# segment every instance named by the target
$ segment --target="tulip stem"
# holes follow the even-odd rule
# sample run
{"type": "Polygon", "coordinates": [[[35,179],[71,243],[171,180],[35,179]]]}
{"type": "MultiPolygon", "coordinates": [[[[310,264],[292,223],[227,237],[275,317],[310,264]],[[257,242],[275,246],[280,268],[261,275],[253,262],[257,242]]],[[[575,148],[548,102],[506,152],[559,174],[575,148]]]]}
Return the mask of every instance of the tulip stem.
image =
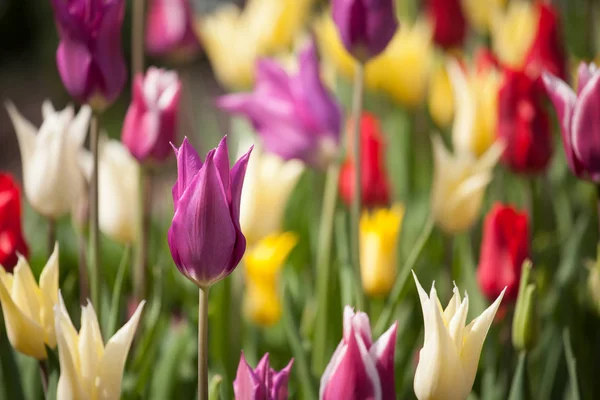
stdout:
{"type": "Polygon", "coordinates": [[[80,231],[77,236],[78,246],[78,263],[79,275],[80,305],[85,306],[90,294],[89,293],[89,279],[86,260],[87,255],[86,248],[86,240],[84,234],[80,231]]]}
{"type": "Polygon", "coordinates": [[[317,299],[318,303],[314,341],[314,347],[312,363],[312,368],[315,375],[321,375],[325,367],[328,358],[327,345],[327,328],[329,325],[328,317],[329,297],[329,289],[331,265],[330,258],[333,227],[337,197],[337,191],[340,168],[339,163],[335,162],[328,170],[324,190],[319,232],[316,265],[317,280],[316,284],[317,288],[317,299]]]}
{"type": "Polygon", "coordinates": [[[100,278],[99,230],[99,215],[98,190],[99,138],[99,130],[100,118],[98,114],[94,113],[91,120],[90,135],[90,144],[93,160],[92,177],[90,187],[90,201],[89,205],[90,209],[90,241],[89,245],[90,249],[89,254],[90,259],[89,263],[91,282],[91,292],[92,302],[98,315],[98,320],[102,320],[100,315],[102,310],[100,302],[100,278]]]}
{"type": "Polygon", "coordinates": [[[39,360],[39,367],[42,386],[44,394],[44,397],[47,398],[48,396],[48,384],[49,378],[48,367],[45,360],[39,360]]]}
{"type": "Polygon", "coordinates": [[[146,275],[148,259],[148,244],[151,221],[152,199],[152,173],[142,166],[140,166],[139,188],[138,225],[138,245],[136,249],[136,255],[133,281],[134,287],[134,298],[138,302],[145,298],[146,286],[146,275]]]}
{"type": "Polygon", "coordinates": [[[133,0],[132,15],[132,53],[131,57],[132,69],[132,82],[134,82],[135,75],[143,72],[144,66],[144,0],[133,0]]]}
{"type": "MultiPolygon", "coordinates": [[[[363,104],[364,65],[357,61],[355,71],[355,76],[353,92],[352,109],[352,156],[354,164],[354,177],[351,216],[351,235],[352,261],[359,289],[361,286],[360,264],[360,253],[359,232],[360,216],[361,210],[362,184],[361,140],[360,123],[363,104]]],[[[358,293],[358,298],[359,302],[358,307],[362,307],[362,293],[358,293]]]]}
{"type": "Polygon", "coordinates": [[[48,218],[48,252],[49,256],[52,255],[54,248],[56,240],[56,221],[52,218],[48,218]]]}
{"type": "Polygon", "coordinates": [[[208,299],[209,289],[208,287],[204,288],[199,288],[199,309],[198,332],[198,400],[208,400],[208,299]]]}
{"type": "Polygon", "coordinates": [[[597,209],[598,227],[600,233],[600,185],[598,185],[596,186],[597,194],[597,209]]]}

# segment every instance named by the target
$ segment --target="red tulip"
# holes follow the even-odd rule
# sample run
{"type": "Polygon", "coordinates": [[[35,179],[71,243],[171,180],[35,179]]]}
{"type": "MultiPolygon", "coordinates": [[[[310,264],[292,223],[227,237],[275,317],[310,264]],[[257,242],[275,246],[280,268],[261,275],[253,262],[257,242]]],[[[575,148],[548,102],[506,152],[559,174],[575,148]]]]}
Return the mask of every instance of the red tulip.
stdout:
{"type": "Polygon", "coordinates": [[[475,64],[477,73],[483,73],[492,70],[500,68],[500,64],[498,59],[496,56],[489,48],[484,47],[477,50],[475,54],[475,64]]]}
{"type": "Polygon", "coordinates": [[[0,173],[0,264],[6,271],[11,272],[17,263],[18,259],[17,255],[20,254],[27,257],[29,252],[28,247],[23,237],[21,223],[21,214],[20,191],[18,187],[10,175],[4,173],[0,173]]]}
{"type": "Polygon", "coordinates": [[[481,290],[489,300],[495,300],[506,286],[505,299],[515,300],[517,296],[520,277],[523,262],[529,257],[529,223],[527,214],[516,210],[511,206],[507,206],[500,204],[495,204],[485,218],[483,236],[477,273],[477,278],[481,290]]]}
{"type": "MultiPolygon", "coordinates": [[[[362,204],[366,207],[385,206],[389,204],[390,199],[388,179],[385,167],[385,161],[384,140],[379,120],[373,115],[366,112],[362,114],[360,130],[361,140],[361,156],[362,160],[361,167],[362,204]]],[[[339,183],[340,195],[346,204],[351,204],[354,194],[354,161],[349,157],[342,166],[339,183]]]]}
{"type": "Polygon", "coordinates": [[[465,18],[461,8],[461,0],[429,0],[427,11],[433,26],[433,38],[436,43],[443,48],[448,48],[461,46],[465,37],[467,27],[465,18]]]}
{"type": "Polygon", "coordinates": [[[506,70],[503,83],[498,93],[498,136],[503,140],[506,147],[502,159],[505,164],[515,172],[522,173],[536,173],[543,172],[547,167],[552,155],[552,140],[551,129],[547,113],[544,104],[545,93],[541,80],[532,78],[522,71],[506,70]]]}
{"type": "Polygon", "coordinates": [[[531,77],[539,77],[543,71],[547,71],[564,80],[566,79],[566,60],[565,51],[562,40],[559,16],[558,12],[549,4],[538,2],[539,21],[536,35],[530,48],[525,58],[524,68],[531,77]]]}

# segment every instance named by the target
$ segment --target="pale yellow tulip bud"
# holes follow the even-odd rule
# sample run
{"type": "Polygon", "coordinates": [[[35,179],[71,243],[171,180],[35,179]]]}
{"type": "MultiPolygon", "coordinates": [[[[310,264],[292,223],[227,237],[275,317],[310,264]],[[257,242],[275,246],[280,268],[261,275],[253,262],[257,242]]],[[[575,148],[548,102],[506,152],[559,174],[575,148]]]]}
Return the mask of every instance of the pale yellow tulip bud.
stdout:
{"type": "Polygon", "coordinates": [[[278,322],[281,317],[282,308],[279,290],[279,274],[289,254],[296,244],[297,238],[293,233],[287,232],[286,233],[270,235],[263,239],[248,251],[244,257],[246,274],[246,292],[244,304],[244,310],[247,317],[254,323],[261,326],[270,326],[278,322]]]}
{"type": "Polygon", "coordinates": [[[493,49],[501,63],[514,68],[521,68],[525,60],[526,54],[530,48],[534,38],[537,29],[539,16],[538,9],[534,4],[524,1],[515,1],[510,3],[509,7],[505,13],[499,13],[494,16],[492,24],[492,29],[493,49]]]}
{"type": "Polygon", "coordinates": [[[452,85],[446,67],[444,63],[438,63],[433,70],[430,78],[428,102],[428,108],[432,118],[436,125],[442,128],[449,127],[453,119],[455,106],[452,85]]]}
{"type": "Polygon", "coordinates": [[[413,271],[413,276],[416,284],[422,308],[424,324],[424,343],[419,355],[419,360],[414,379],[414,391],[418,400],[463,400],[467,398],[472,389],[478,367],[479,360],[484,341],[502,300],[504,290],[500,295],[483,313],[467,325],[466,323],[469,305],[469,299],[467,293],[462,301],[457,287],[454,288],[454,294],[447,307],[443,310],[433,284],[429,295],[424,291],[413,271]]]}
{"type": "Polygon", "coordinates": [[[4,268],[0,267],[0,300],[3,312],[7,335],[12,346],[18,351],[39,360],[47,359],[46,346],[53,348],[57,345],[54,324],[54,307],[58,301],[59,263],[59,253],[57,243],[40,276],[38,287],[30,267],[26,259],[20,256],[18,263],[12,274],[6,272],[4,268]]]}
{"type": "Polygon", "coordinates": [[[486,187],[492,179],[493,168],[499,160],[503,150],[503,145],[497,141],[480,159],[469,153],[459,152],[451,154],[446,148],[440,136],[434,136],[432,140],[434,159],[434,172],[431,196],[431,211],[436,222],[443,231],[449,234],[456,234],[467,230],[475,223],[480,214],[482,204],[486,187]]]}
{"type": "Polygon", "coordinates": [[[495,15],[501,13],[508,0],[462,0],[462,8],[466,15],[471,26],[472,26],[478,31],[482,33],[488,33],[492,28],[492,23],[495,15]]]}
{"type": "Polygon", "coordinates": [[[397,255],[398,239],[404,214],[404,205],[396,204],[390,209],[378,209],[372,212],[364,211],[360,223],[360,265],[362,285],[366,294],[370,296],[384,296],[388,294],[395,282],[397,269],[397,255]]]}
{"type": "Polygon", "coordinates": [[[120,397],[123,372],[127,356],[138,325],[145,301],[140,303],[130,320],[109,339],[105,346],[102,337],[97,317],[93,307],[90,303],[82,309],[80,330],[77,332],[68,313],[61,295],[59,295],[59,302],[54,309],[56,334],[58,345],[60,368],[61,373],[59,378],[56,399],[63,399],[118,400],[120,397]]]}

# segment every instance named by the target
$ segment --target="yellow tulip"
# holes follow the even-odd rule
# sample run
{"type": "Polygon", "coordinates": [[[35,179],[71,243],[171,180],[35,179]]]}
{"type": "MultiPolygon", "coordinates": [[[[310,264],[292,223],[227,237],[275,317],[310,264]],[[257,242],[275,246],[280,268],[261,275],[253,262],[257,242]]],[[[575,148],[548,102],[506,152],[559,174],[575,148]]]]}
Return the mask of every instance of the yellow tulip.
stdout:
{"type": "Polygon", "coordinates": [[[360,265],[363,290],[370,296],[384,296],[388,294],[392,287],[396,278],[397,264],[397,244],[404,213],[404,205],[397,204],[389,209],[379,209],[372,212],[364,211],[360,221],[360,265]]]}
{"type": "Polygon", "coordinates": [[[57,345],[54,324],[54,306],[58,303],[59,257],[58,243],[56,245],[41,274],[38,286],[27,260],[20,256],[18,263],[12,274],[6,272],[4,268],[0,267],[0,296],[7,334],[10,342],[15,350],[39,360],[47,359],[46,346],[53,348],[57,345]]]}
{"type": "Polygon", "coordinates": [[[477,30],[482,33],[489,32],[492,28],[492,23],[495,15],[501,12],[508,0],[462,0],[462,8],[465,13],[470,24],[477,30]]]}
{"type": "Polygon", "coordinates": [[[85,400],[118,400],[120,397],[123,372],[128,352],[135,334],[145,301],[140,303],[130,320],[109,339],[105,346],[102,337],[97,317],[93,307],[90,303],[82,307],[81,324],[79,332],[74,327],[63,300],[59,294],[59,303],[55,308],[55,322],[61,374],[59,378],[57,390],[57,399],[85,400]]]}
{"type": "Polygon", "coordinates": [[[454,102],[452,86],[446,67],[443,63],[438,63],[433,70],[430,78],[428,102],[428,108],[431,116],[436,125],[442,128],[448,128],[452,122],[454,114],[454,102]]]}
{"type": "MultiPolygon", "coordinates": [[[[401,24],[398,30],[384,52],[366,64],[365,71],[365,84],[368,89],[381,92],[386,94],[395,101],[407,107],[415,107],[420,105],[424,99],[433,54],[432,35],[431,27],[424,21],[418,21],[412,25],[408,23],[401,24]]],[[[347,79],[352,79],[355,71],[355,61],[345,49],[342,44],[332,19],[327,15],[319,20],[315,27],[322,52],[327,61],[335,65],[339,73],[347,79]]]]}
{"type": "Polygon", "coordinates": [[[253,85],[255,62],[259,57],[270,55],[286,50],[291,47],[296,36],[302,29],[305,22],[308,17],[314,0],[249,0],[243,10],[234,5],[228,5],[221,8],[211,15],[202,17],[197,23],[198,31],[218,80],[229,89],[236,90],[248,89],[253,85]]]}
{"type": "Polygon", "coordinates": [[[537,7],[533,4],[523,1],[511,2],[506,12],[496,15],[493,21],[492,29],[493,49],[501,63],[514,68],[521,68],[525,60],[527,51],[529,50],[534,39],[538,23],[539,15],[537,7]]]}
{"type": "Polygon", "coordinates": [[[274,234],[266,237],[248,251],[245,256],[246,286],[247,286],[244,304],[244,311],[248,318],[254,323],[261,326],[270,326],[278,322],[281,317],[282,308],[279,290],[279,274],[289,254],[296,244],[298,238],[293,233],[288,232],[280,234],[274,234]]]}
{"type": "Polygon", "coordinates": [[[454,95],[454,101],[456,111],[452,135],[454,150],[461,152],[468,152],[478,157],[482,156],[492,145],[496,139],[498,98],[498,94],[501,83],[501,76],[499,72],[493,69],[479,72],[472,71],[468,78],[456,61],[450,61],[447,67],[454,95]]]}
{"type": "Polygon", "coordinates": [[[434,172],[431,196],[431,210],[434,218],[439,227],[448,234],[456,234],[467,230],[474,224],[480,213],[485,190],[492,178],[492,172],[503,151],[503,144],[496,142],[478,159],[472,153],[458,152],[451,154],[447,149],[439,136],[434,136],[432,140],[434,157],[434,172]]]}

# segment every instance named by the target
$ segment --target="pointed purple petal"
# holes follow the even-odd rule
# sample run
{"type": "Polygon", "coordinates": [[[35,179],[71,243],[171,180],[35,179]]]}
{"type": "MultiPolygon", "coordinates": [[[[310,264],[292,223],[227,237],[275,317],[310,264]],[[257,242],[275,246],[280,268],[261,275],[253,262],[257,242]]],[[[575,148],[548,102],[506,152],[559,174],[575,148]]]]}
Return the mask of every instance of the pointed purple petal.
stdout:
{"type": "Polygon", "coordinates": [[[256,375],[263,384],[267,381],[269,369],[270,369],[269,364],[269,354],[267,353],[266,352],[258,363],[257,366],[254,370],[254,371],[256,375]]]}
{"type": "Polygon", "coordinates": [[[201,168],[203,164],[198,154],[192,145],[188,141],[187,137],[185,137],[182,144],[178,150],[174,147],[177,157],[178,177],[172,191],[174,204],[174,208],[176,211],[179,200],[185,191],[185,190],[201,168]]]}
{"type": "Polygon", "coordinates": [[[253,149],[253,147],[251,147],[246,154],[239,159],[231,170],[231,202],[230,206],[231,213],[231,217],[236,233],[236,239],[229,266],[229,270],[231,271],[236,268],[244,254],[246,249],[246,239],[242,232],[239,220],[240,216],[240,203],[242,190],[248,162],[250,156],[253,149]]]}
{"type": "Polygon", "coordinates": [[[344,340],[349,340],[350,335],[354,332],[357,332],[365,345],[366,348],[370,348],[372,344],[372,338],[369,318],[367,314],[363,312],[356,312],[349,306],[344,307],[343,322],[344,340]]]}
{"type": "Polygon", "coordinates": [[[396,397],[395,383],[394,364],[397,328],[397,322],[395,322],[373,345],[369,350],[369,354],[375,362],[380,379],[382,390],[382,400],[394,400],[396,397]]]}
{"type": "Polygon", "coordinates": [[[271,400],[288,400],[288,389],[289,377],[290,373],[294,360],[292,359],[287,366],[280,371],[273,374],[272,381],[272,385],[270,388],[271,400]]]}
{"type": "Polygon", "coordinates": [[[228,199],[232,198],[231,197],[230,186],[230,176],[229,157],[227,143],[227,136],[224,136],[220,141],[216,149],[214,158],[216,167],[223,185],[226,194],[228,199]]]}
{"type": "Polygon", "coordinates": [[[259,400],[264,399],[264,393],[262,389],[262,383],[258,377],[246,361],[242,351],[235,379],[233,384],[234,388],[234,392],[236,400],[259,400]]]}
{"type": "Polygon", "coordinates": [[[587,84],[592,77],[598,70],[596,66],[593,63],[587,64],[585,62],[581,62],[578,68],[577,92],[578,96],[587,84]]]}
{"type": "Polygon", "coordinates": [[[60,40],[56,55],[57,67],[63,83],[69,94],[78,100],[82,101],[87,95],[87,91],[90,68],[92,60],[92,56],[85,45],[67,38],[60,40]]]}
{"type": "Polygon", "coordinates": [[[571,136],[575,154],[581,162],[585,169],[590,174],[596,174],[600,173],[600,114],[599,110],[600,106],[600,74],[595,74],[584,87],[575,105],[571,123],[572,131],[571,136]]]}

